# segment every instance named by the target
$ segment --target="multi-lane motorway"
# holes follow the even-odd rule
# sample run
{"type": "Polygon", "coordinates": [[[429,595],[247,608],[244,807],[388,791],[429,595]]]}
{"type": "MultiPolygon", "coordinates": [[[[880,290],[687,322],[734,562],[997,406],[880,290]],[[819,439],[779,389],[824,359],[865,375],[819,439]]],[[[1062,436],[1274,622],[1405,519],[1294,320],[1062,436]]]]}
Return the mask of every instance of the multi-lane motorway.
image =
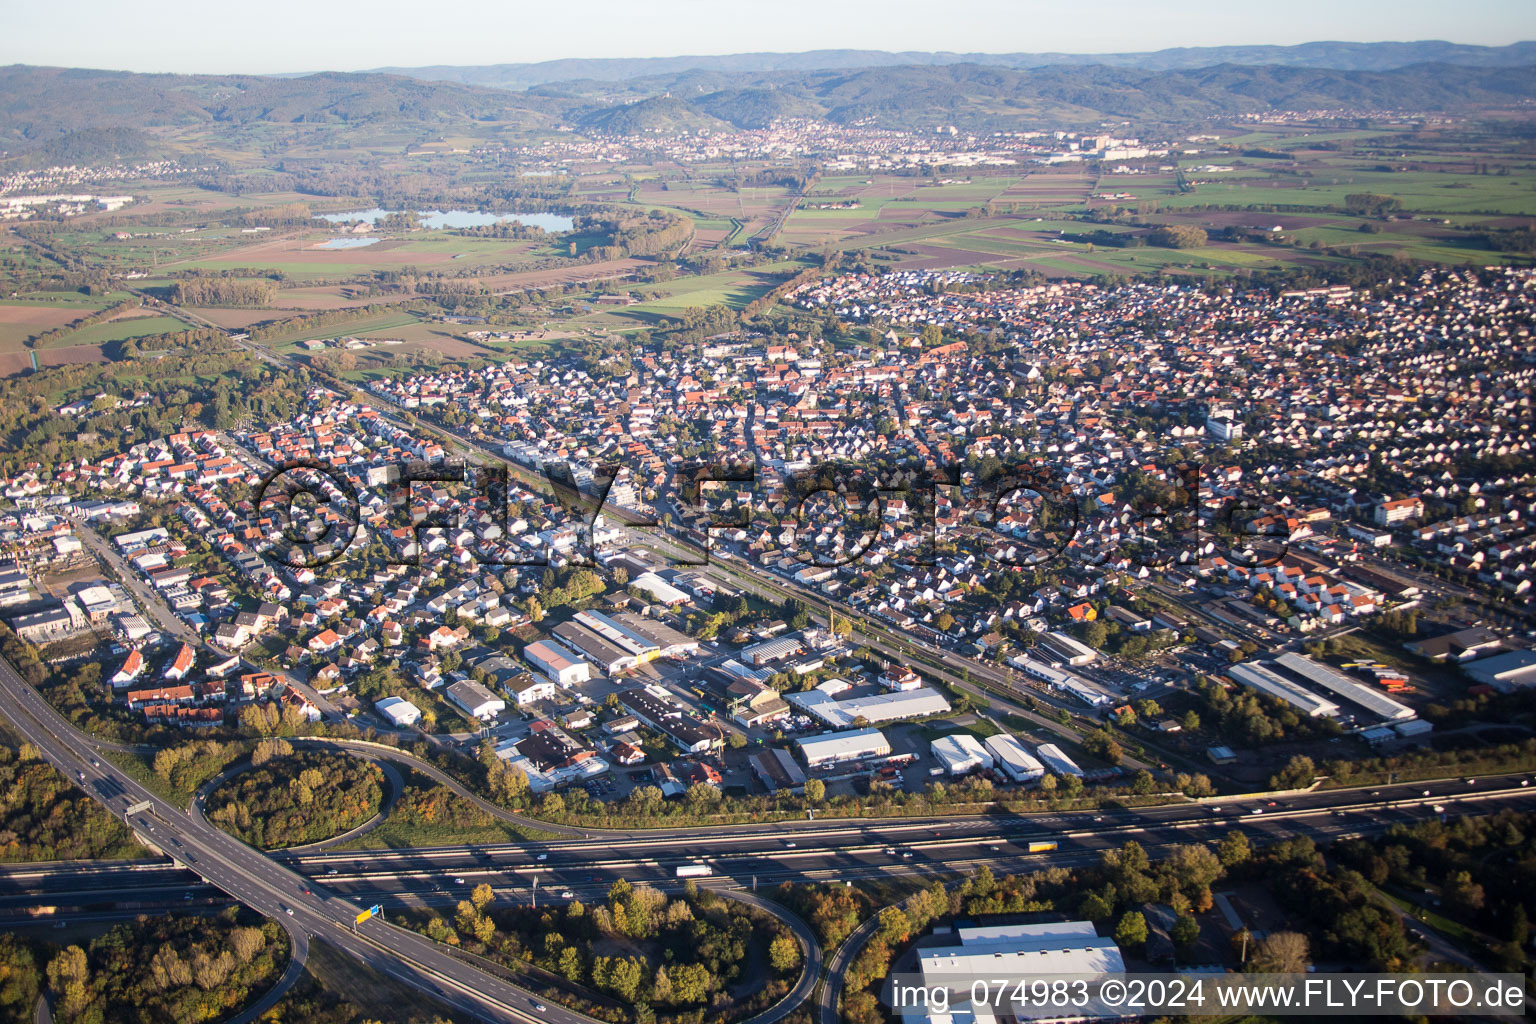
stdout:
{"type": "Polygon", "coordinates": [[[0,660],[0,694],[7,718],[55,766],[175,862],[241,902],[283,924],[292,942],[295,962],[302,965],[310,939],[321,938],[380,971],[430,993],[448,1005],[473,1017],[501,1021],[546,1020],[574,1024],[590,1019],[558,1006],[545,1006],[523,990],[466,964],[423,936],[374,920],[352,930],[359,906],[342,895],[257,852],[181,808],[173,807],[115,767],[89,740],[47,705],[7,662],[0,660]]]}
{"type": "MultiPolygon", "coordinates": [[[[784,881],[841,881],[894,876],[948,876],[986,864],[1000,870],[1025,870],[1050,864],[1078,865],[1095,861],[1107,850],[1135,840],[1152,853],[1175,845],[1214,840],[1235,829],[1260,842],[1304,834],[1319,840],[1369,834],[1442,814],[1484,813],[1528,803],[1536,791],[1522,775],[1463,782],[1408,783],[1376,789],[1321,791],[1274,801],[1249,799],[1225,805],[1185,804],[1106,814],[1083,812],[1023,820],[1004,817],[811,823],[740,827],[699,835],[663,831],[616,847],[610,837],[399,850],[368,850],[277,853],[271,859],[357,903],[428,905],[456,902],[472,886],[488,882],[505,902],[600,900],[617,878],[672,888],[679,864],[708,863],[714,872],[703,885],[767,889],[784,881]],[[1029,853],[1030,843],[1056,842],[1050,853],[1029,853]]],[[[81,906],[131,894],[182,893],[188,878],[175,864],[20,865],[0,872],[0,909],[24,905],[27,898],[71,899],[81,906]]]]}
{"type": "MultiPolygon", "coordinates": [[[[1051,863],[1086,863],[1125,841],[1136,840],[1153,853],[1174,844],[1214,839],[1235,827],[1263,839],[1304,833],[1321,839],[1369,832],[1443,813],[1491,810],[1527,802],[1536,790],[1523,776],[1311,792],[1276,801],[1245,799],[1023,818],[1001,815],[949,818],[797,822],[627,834],[618,848],[613,834],[569,835],[545,841],[432,849],[261,854],[215,828],[189,809],[171,806],[116,767],[95,743],[64,720],[5,662],[0,660],[0,695],[7,717],[53,764],[168,857],[172,864],[33,865],[0,873],[0,913],[37,905],[80,908],[108,901],[224,893],[282,923],[293,943],[295,975],[313,938],[322,938],[377,969],[426,991],[463,1013],[492,1020],[550,1020],[571,1024],[587,1019],[574,1012],[540,1003],[524,990],[476,969],[420,935],[374,920],[353,929],[358,909],[378,902],[388,907],[453,903],[471,886],[487,881],[507,901],[599,899],[616,878],[674,886],[678,864],[708,862],[710,886],[751,890],[790,881],[847,881],[903,875],[947,876],[985,864],[1007,871],[1051,863]],[[1030,842],[1056,842],[1050,853],[1029,853],[1030,842]]],[[[803,924],[775,909],[801,940],[808,966],[780,1013],[808,998],[820,969],[820,952],[803,924]]],[[[734,898],[757,900],[748,890],[734,898]]]]}

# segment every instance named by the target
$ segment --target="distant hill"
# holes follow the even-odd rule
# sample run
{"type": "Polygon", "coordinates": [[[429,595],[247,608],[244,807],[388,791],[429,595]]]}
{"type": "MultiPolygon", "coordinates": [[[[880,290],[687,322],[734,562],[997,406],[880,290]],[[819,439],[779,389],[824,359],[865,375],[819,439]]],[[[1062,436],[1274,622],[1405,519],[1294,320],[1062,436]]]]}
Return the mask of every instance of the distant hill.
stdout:
{"type": "MultiPolygon", "coordinates": [[[[698,112],[738,126],[755,127],[780,114],[818,117],[837,123],[870,122],[895,129],[953,124],[979,128],[1016,127],[1022,118],[1035,123],[1085,123],[1113,117],[1175,122],[1273,110],[1302,111],[1318,109],[1451,111],[1501,106],[1536,98],[1536,67],[1505,68],[1423,65],[1380,72],[1224,65],[1185,71],[1151,71],[1100,66],[1015,70],[975,65],[875,67],[862,70],[744,74],[692,71],[623,82],[622,89],[641,96],[667,96],[667,105],[646,109],[648,129],[657,129],[668,112],[687,118],[698,112]]],[[[603,130],[633,104],[617,103],[588,112],[579,120],[587,127],[603,130]]],[[[567,95],[575,95],[591,83],[567,83],[567,95]]]]}
{"type": "Polygon", "coordinates": [[[1409,42],[1314,42],[1290,46],[1267,45],[1177,48],[1137,53],[1074,54],[1060,53],[971,53],[829,49],[792,53],[748,53],[728,55],[622,59],[571,59],[478,66],[383,67],[377,71],[428,81],[447,81],[520,91],[544,84],[576,81],[619,82],[641,77],[678,75],[690,71],[722,72],[728,74],[860,69],[883,67],[969,64],[1020,69],[1060,66],[1104,66],[1154,70],[1188,70],[1227,64],[1321,68],[1346,71],[1389,70],[1430,62],[1473,67],[1506,67],[1536,64],[1536,42],[1519,42],[1497,48],[1436,41],[1409,42]]]}
{"type": "Polygon", "coordinates": [[[223,122],[241,124],[258,121],[355,123],[505,118],[508,112],[546,107],[537,97],[511,96],[504,92],[449,83],[429,83],[397,75],[325,73],[302,77],[141,74],[109,71],[12,65],[0,69],[0,140],[10,137],[33,139],[128,125],[143,127],[223,122]]]}
{"type": "Polygon", "coordinates": [[[867,122],[900,129],[950,124],[980,130],[1021,126],[1085,126],[1113,118],[1178,124],[1263,111],[1346,110],[1462,111],[1510,106],[1536,99],[1535,63],[1517,67],[1423,64],[1381,71],[1225,64],[1186,70],[1155,70],[1099,65],[1013,69],[980,64],[908,65],[836,70],[750,72],[692,69],[611,83],[589,79],[541,85],[521,93],[454,82],[427,82],[384,73],[320,74],[305,77],[156,75],[18,66],[0,68],[0,145],[13,159],[71,161],[137,156],[153,148],[143,129],[196,126],[243,128],[258,124],[422,126],[437,131],[447,126],[492,123],[541,129],[568,123],[588,130],[624,134],[762,126],[782,117],[808,117],[839,123],[867,122]]]}

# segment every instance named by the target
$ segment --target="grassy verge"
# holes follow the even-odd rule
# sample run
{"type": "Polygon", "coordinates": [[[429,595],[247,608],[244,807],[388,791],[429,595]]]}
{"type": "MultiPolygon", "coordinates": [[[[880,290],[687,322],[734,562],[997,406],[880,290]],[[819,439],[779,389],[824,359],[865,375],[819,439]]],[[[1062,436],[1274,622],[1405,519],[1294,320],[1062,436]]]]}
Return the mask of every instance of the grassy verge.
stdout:
{"type": "Polygon", "coordinates": [[[387,1021],[393,1024],[420,1024],[457,1019],[453,1010],[422,992],[366,965],[325,942],[317,940],[311,943],[304,972],[295,986],[264,1019],[286,1021],[309,1021],[315,1024],[351,1024],[356,1021],[387,1021]]]}

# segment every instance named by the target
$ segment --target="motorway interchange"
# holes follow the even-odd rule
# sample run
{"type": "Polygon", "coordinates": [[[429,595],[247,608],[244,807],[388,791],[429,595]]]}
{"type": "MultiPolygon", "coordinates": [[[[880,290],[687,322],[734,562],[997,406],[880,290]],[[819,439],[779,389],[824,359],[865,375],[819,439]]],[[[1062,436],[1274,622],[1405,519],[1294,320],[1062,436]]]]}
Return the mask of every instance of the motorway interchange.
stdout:
{"type": "MultiPolygon", "coordinates": [[[[1260,841],[1304,833],[1321,841],[1381,831],[1392,825],[1448,813],[1490,812],[1528,802],[1536,790],[1525,777],[1509,776],[1308,792],[1274,799],[1236,797],[1113,811],[1064,813],[1028,818],[1001,815],[919,819],[798,821],[775,824],[583,834],[572,828],[560,839],[428,849],[262,854],[214,827],[191,810],[170,805],[117,768],[94,742],[58,715],[8,664],[0,660],[0,694],[17,729],[61,770],[171,861],[21,866],[0,873],[0,913],[48,903],[64,911],[117,899],[183,901],[225,895],[275,919],[289,932],[294,956],[283,978],[244,1019],[273,1003],[300,974],[310,941],[317,938],[475,1018],[502,1021],[585,1021],[585,1016],[541,1001],[502,978],[488,974],[417,933],[375,919],[355,927],[358,911],[378,903],[390,909],[456,903],[470,886],[486,882],[506,901],[598,899],[617,878],[675,888],[678,865],[705,862],[713,871],[703,884],[773,912],[788,924],[803,944],[805,969],[792,993],[756,1021],[775,1021],[811,996],[821,972],[822,954],[804,923],[752,893],[789,881],[847,882],[900,876],[949,877],[987,864],[1000,872],[1096,861],[1104,851],[1134,839],[1153,856],[1170,845],[1213,840],[1237,827],[1260,841]],[[1029,853],[1029,844],[1055,843],[1049,853],[1029,853]]],[[[841,978],[829,975],[824,984],[835,989],[841,978]]]]}

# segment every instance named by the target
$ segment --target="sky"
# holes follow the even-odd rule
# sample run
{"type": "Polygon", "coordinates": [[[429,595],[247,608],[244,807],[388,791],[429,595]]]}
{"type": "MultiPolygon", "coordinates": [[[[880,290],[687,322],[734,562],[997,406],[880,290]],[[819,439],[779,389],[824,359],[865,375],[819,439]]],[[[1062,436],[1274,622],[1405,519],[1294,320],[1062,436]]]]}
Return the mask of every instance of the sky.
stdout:
{"type": "Polygon", "coordinates": [[[1278,4],[1206,0],[1096,0],[1091,4],[1029,0],[972,0],[960,7],[923,0],[548,0],[414,0],[268,0],[251,6],[192,0],[59,0],[10,5],[0,43],[0,62],[182,73],[283,73],[402,66],[519,63],[571,57],[644,57],[841,48],[976,52],[1134,52],[1181,46],[1432,39],[1492,46],[1536,38],[1536,3],[1531,0],[1285,0],[1278,4]]]}

